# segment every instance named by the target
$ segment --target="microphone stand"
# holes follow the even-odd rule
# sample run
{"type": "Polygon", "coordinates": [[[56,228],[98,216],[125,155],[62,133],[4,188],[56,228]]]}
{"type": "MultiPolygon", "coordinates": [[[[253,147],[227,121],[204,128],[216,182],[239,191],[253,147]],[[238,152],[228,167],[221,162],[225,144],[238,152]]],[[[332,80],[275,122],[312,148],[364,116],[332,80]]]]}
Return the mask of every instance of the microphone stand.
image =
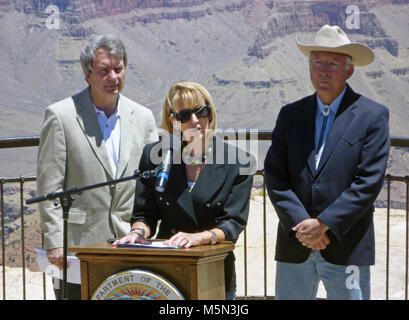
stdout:
{"type": "Polygon", "coordinates": [[[84,191],[94,189],[109,185],[115,185],[119,183],[131,180],[142,178],[146,179],[152,177],[156,175],[156,170],[148,170],[141,173],[139,170],[135,170],[133,175],[126,177],[100,183],[79,188],[77,187],[68,190],[64,190],[59,192],[53,192],[46,195],[31,198],[26,200],[26,204],[31,204],[48,200],[53,200],[58,198],[60,202],[63,212],[63,283],[63,287],[62,296],[63,300],[67,300],[67,266],[68,244],[67,234],[68,224],[69,211],[73,201],[76,200],[71,196],[74,194],[80,195],[84,191]]]}

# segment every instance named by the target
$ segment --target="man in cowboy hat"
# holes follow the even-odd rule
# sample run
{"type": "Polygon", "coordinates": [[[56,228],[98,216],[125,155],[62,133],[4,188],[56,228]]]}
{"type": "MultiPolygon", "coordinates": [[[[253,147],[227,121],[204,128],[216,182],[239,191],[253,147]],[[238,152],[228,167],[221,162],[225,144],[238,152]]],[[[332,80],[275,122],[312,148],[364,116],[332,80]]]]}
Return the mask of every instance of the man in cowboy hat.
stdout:
{"type": "Polygon", "coordinates": [[[382,188],[390,144],[387,108],[353,91],[347,82],[354,72],[354,66],[364,66],[375,60],[372,50],[362,44],[352,43],[340,27],[324,25],[316,34],[313,44],[307,45],[297,42],[300,51],[309,58],[310,77],[316,93],[281,108],[272,137],[272,143],[265,160],[265,176],[268,193],[279,217],[276,251],[277,268],[276,277],[276,299],[315,299],[319,281],[322,280],[329,299],[370,299],[370,273],[369,266],[374,264],[374,231],[373,222],[374,202],[382,188]]]}

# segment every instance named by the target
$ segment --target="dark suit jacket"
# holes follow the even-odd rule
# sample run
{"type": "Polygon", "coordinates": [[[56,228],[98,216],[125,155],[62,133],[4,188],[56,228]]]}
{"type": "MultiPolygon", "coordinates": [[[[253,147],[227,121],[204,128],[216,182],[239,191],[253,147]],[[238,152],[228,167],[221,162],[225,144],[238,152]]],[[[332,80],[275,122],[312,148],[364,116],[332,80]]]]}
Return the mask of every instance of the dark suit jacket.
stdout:
{"type": "MultiPolygon", "coordinates": [[[[254,158],[240,150],[225,143],[221,139],[215,138],[213,145],[212,152],[207,159],[212,159],[213,164],[206,163],[193,189],[189,192],[185,167],[183,163],[172,165],[168,183],[164,192],[160,193],[154,189],[156,178],[137,181],[134,206],[131,222],[144,221],[154,234],[156,229],[158,220],[160,223],[157,238],[166,239],[180,231],[192,233],[208,230],[215,227],[223,230],[226,236],[226,240],[236,242],[241,232],[246,227],[248,217],[250,192],[252,187],[253,175],[241,174],[240,169],[243,169],[250,164],[241,165],[235,161],[229,161],[229,154],[239,156],[241,160],[247,157],[254,165],[254,158]]],[[[225,260],[226,292],[235,284],[234,256],[232,252],[225,260]]],[[[151,170],[155,167],[150,158],[151,151],[156,143],[145,146],[139,166],[140,171],[151,170]]],[[[174,152],[174,162],[179,158],[178,153],[174,152]]]]}
{"type": "Polygon", "coordinates": [[[291,229],[301,221],[308,218],[317,218],[328,226],[330,242],[326,249],[321,251],[322,256],[330,263],[341,265],[373,265],[375,260],[375,251],[373,217],[374,208],[373,204],[383,185],[390,144],[388,120],[389,116],[387,108],[367,98],[356,93],[348,86],[328,136],[318,168],[315,170],[315,134],[316,94],[304,98],[294,103],[284,106],[279,113],[272,137],[272,143],[265,160],[265,176],[268,193],[279,217],[279,223],[276,247],[276,260],[285,262],[298,263],[304,262],[309,257],[310,249],[301,245],[291,229]]]}

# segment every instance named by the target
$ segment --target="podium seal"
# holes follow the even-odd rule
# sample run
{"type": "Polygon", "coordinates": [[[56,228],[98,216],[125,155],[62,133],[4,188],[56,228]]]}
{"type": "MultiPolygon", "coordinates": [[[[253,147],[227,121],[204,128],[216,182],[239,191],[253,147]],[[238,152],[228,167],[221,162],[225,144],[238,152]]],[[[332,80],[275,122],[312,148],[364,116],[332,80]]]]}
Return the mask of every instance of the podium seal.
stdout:
{"type": "Polygon", "coordinates": [[[98,287],[91,300],[184,300],[184,298],[175,286],[161,276],[149,271],[137,269],[133,269],[131,270],[123,271],[115,274],[109,277],[98,287]]]}

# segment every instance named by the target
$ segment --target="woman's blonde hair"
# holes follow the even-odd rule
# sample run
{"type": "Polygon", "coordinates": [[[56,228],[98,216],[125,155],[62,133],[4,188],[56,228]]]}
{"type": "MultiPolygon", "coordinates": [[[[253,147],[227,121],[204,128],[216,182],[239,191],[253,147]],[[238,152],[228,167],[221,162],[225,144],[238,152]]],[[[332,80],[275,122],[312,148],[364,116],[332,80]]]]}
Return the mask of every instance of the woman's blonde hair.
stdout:
{"type": "Polygon", "coordinates": [[[166,130],[169,134],[173,134],[173,129],[172,122],[170,118],[171,113],[178,112],[183,109],[192,109],[206,104],[210,105],[211,111],[209,121],[209,128],[213,133],[217,127],[216,113],[214,104],[210,94],[203,86],[197,83],[188,81],[179,81],[172,85],[169,90],[163,105],[162,114],[162,120],[159,128],[166,130]]]}

